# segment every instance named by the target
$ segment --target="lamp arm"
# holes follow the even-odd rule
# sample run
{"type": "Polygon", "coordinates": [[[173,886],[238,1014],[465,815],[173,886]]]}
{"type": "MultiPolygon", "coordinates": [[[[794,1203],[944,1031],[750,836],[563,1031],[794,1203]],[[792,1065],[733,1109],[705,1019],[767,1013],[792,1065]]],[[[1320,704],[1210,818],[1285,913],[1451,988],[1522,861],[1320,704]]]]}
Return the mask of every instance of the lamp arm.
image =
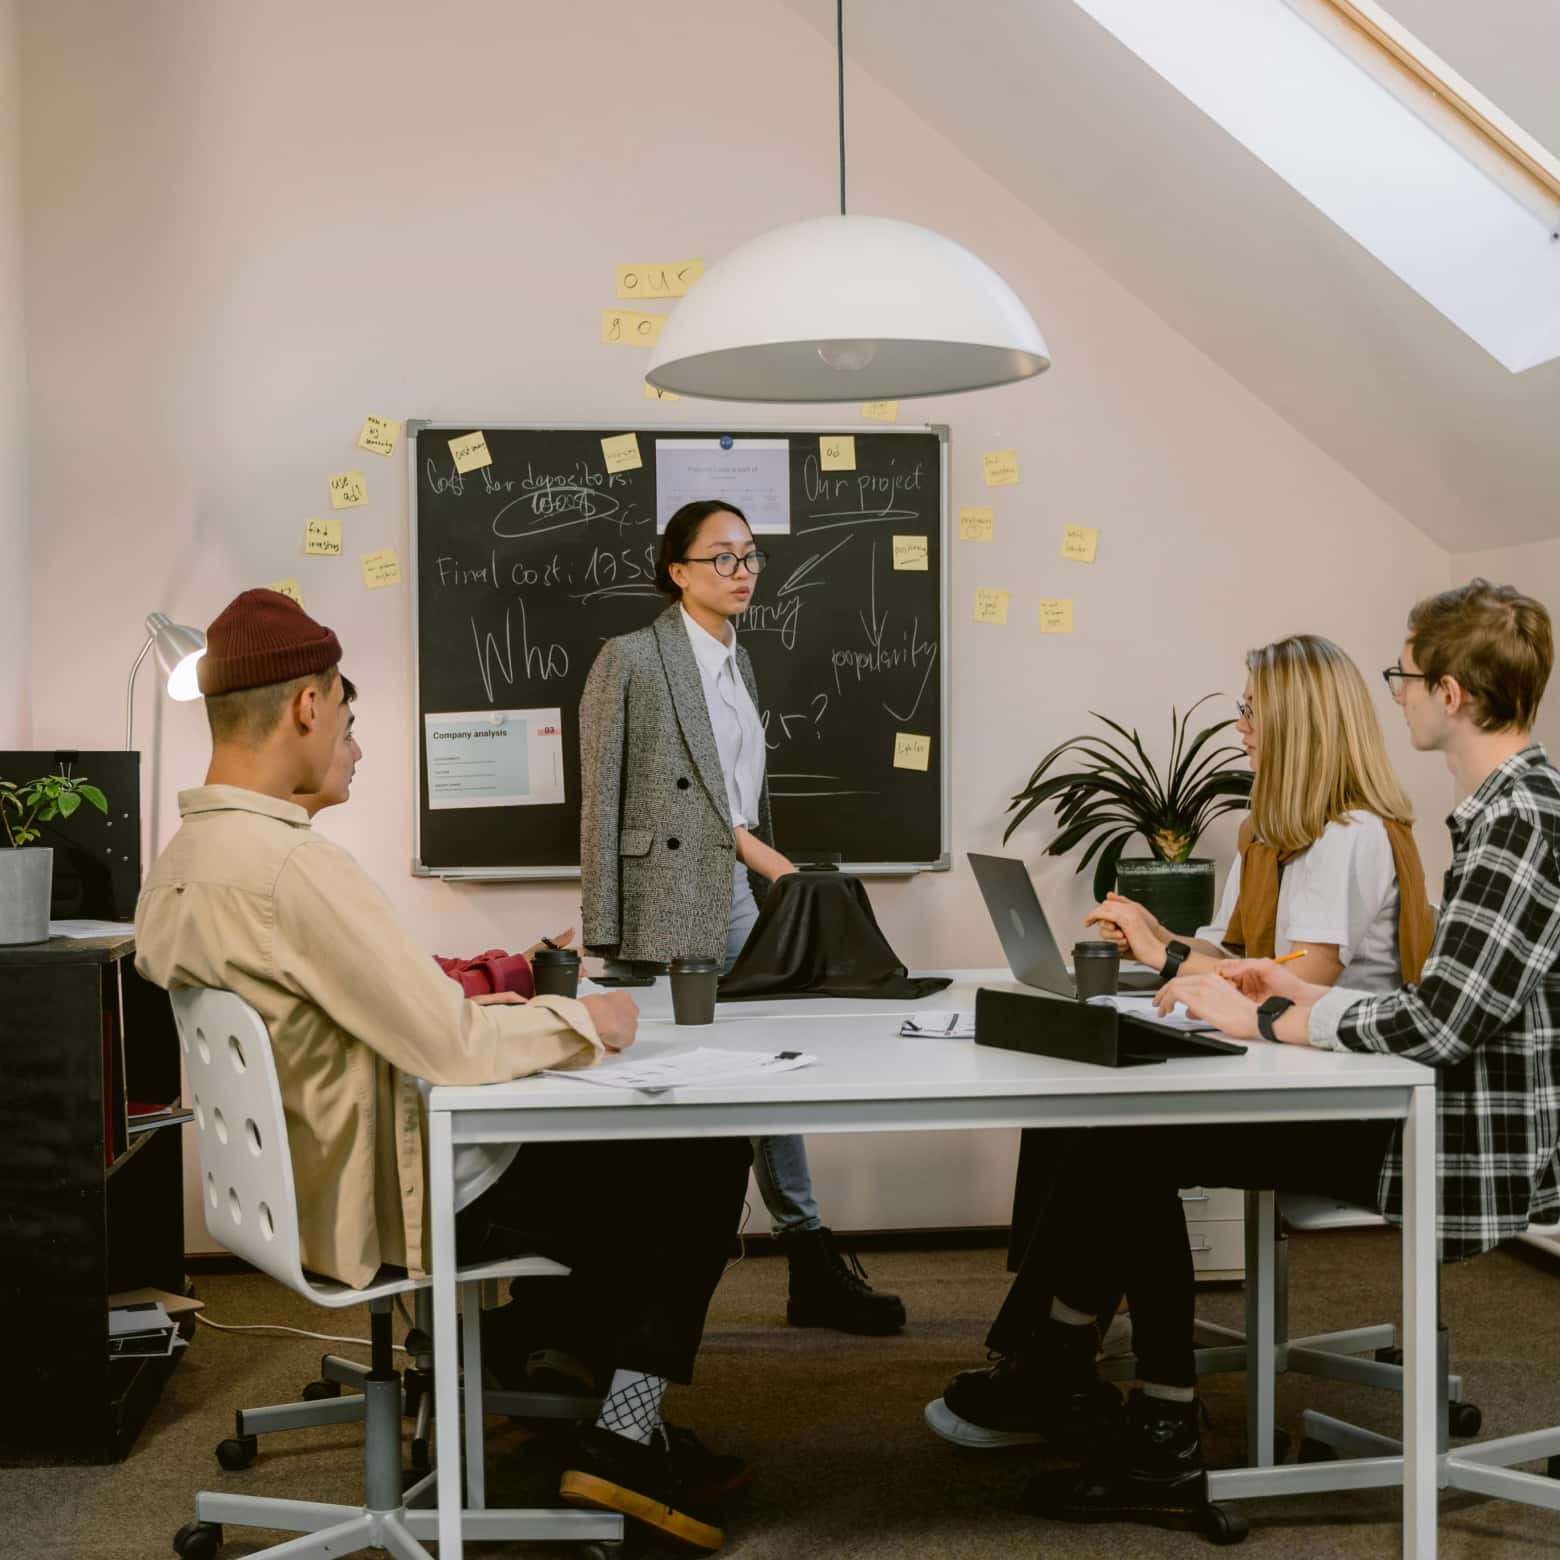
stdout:
{"type": "Polygon", "coordinates": [[[132,666],[127,683],[126,703],[125,748],[128,752],[132,747],[133,719],[133,698],[135,682],[139,668],[153,645],[155,636],[149,634],[132,666]]]}

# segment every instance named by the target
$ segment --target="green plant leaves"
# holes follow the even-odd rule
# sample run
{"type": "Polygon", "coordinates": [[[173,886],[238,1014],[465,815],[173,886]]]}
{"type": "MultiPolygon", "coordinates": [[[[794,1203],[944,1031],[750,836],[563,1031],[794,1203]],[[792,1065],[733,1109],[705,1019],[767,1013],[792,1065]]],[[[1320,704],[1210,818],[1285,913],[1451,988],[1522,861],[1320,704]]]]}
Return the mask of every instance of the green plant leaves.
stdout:
{"type": "Polygon", "coordinates": [[[108,810],[107,798],[100,789],[87,783],[83,777],[61,773],[19,783],[0,779],[0,823],[4,824],[6,840],[11,847],[26,846],[41,837],[41,831],[35,825],[69,817],[77,811],[84,800],[106,815],[108,810]],[[6,814],[7,807],[18,816],[14,823],[6,814]]]}

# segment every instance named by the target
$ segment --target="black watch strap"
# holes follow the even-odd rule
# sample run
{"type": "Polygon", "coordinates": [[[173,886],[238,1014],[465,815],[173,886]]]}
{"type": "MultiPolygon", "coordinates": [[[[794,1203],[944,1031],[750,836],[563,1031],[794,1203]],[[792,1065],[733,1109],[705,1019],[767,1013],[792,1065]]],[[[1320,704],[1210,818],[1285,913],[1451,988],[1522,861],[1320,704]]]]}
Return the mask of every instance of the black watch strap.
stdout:
{"type": "Polygon", "coordinates": [[[1179,940],[1171,940],[1166,946],[1164,963],[1161,968],[1162,982],[1167,982],[1176,976],[1181,966],[1192,951],[1189,945],[1179,940]]]}
{"type": "Polygon", "coordinates": [[[1257,1007],[1257,1020],[1259,1031],[1263,1038],[1271,1042],[1277,1042],[1274,1026],[1277,1019],[1294,1006],[1293,1000],[1282,996],[1270,996],[1257,1007]]]}

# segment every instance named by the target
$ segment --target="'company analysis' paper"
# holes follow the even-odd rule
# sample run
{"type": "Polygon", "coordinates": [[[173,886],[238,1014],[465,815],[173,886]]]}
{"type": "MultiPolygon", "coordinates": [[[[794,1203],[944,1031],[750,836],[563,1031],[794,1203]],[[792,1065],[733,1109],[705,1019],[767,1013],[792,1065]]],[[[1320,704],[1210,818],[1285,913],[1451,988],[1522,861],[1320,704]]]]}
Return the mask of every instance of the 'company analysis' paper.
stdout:
{"type": "Polygon", "coordinates": [[[560,708],[527,710],[456,712],[425,715],[425,738],[430,810],[558,804],[565,801],[560,708]]]}

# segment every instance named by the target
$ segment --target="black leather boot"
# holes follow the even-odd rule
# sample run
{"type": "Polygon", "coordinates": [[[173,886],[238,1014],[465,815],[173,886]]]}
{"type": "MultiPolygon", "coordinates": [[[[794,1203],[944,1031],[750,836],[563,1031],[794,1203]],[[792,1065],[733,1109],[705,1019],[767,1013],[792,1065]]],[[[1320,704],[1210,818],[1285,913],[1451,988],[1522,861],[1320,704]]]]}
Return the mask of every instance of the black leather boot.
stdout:
{"type": "Polygon", "coordinates": [[[1244,1535],[1245,1523],[1235,1511],[1210,1504],[1200,1442],[1197,1402],[1180,1403],[1149,1397],[1139,1388],[1129,1396],[1124,1423],[1116,1440],[1075,1471],[1045,1471],[1032,1478],[1023,1496],[1026,1508],[1046,1518],[1075,1522],[1134,1521],[1167,1527],[1200,1529],[1217,1542],[1232,1542],[1244,1535]]]}
{"type": "Polygon", "coordinates": [[[829,1228],[781,1233],[779,1237],[789,1263],[789,1288],[787,1320],[790,1325],[828,1327],[854,1334],[880,1336],[898,1332],[906,1323],[905,1309],[899,1296],[873,1290],[858,1259],[840,1252],[829,1228]]]}

